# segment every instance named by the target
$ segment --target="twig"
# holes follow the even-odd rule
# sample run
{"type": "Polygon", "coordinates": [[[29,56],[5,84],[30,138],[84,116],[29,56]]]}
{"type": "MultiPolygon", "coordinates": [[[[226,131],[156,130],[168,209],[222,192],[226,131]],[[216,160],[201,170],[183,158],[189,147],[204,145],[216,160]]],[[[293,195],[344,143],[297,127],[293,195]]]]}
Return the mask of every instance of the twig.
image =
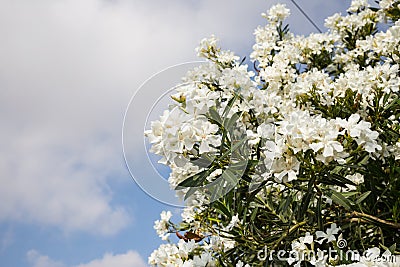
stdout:
{"type": "Polygon", "coordinates": [[[379,218],[372,215],[362,213],[354,211],[351,215],[352,215],[352,217],[364,218],[372,220],[385,225],[396,229],[400,229],[400,223],[396,223],[384,220],[379,218]]]}
{"type": "Polygon", "coordinates": [[[280,242],[294,231],[301,226],[307,223],[305,222],[307,221],[302,221],[304,222],[297,223],[297,224],[293,226],[278,239],[277,242],[272,249],[273,250],[275,250],[278,246],[280,242]]]}

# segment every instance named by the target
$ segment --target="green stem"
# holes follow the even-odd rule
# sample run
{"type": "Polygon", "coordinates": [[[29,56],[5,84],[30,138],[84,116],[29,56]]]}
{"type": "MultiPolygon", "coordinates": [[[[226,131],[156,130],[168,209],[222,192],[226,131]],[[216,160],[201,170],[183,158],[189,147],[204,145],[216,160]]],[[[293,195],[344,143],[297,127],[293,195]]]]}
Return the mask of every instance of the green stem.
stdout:
{"type": "Polygon", "coordinates": [[[372,215],[367,214],[354,211],[351,215],[352,215],[352,217],[362,218],[371,220],[396,229],[400,229],[400,223],[396,223],[384,220],[379,218],[372,215]]]}
{"type": "Polygon", "coordinates": [[[273,250],[274,250],[278,247],[279,243],[293,232],[300,227],[305,224],[306,224],[306,221],[302,221],[304,222],[297,223],[297,224],[293,226],[279,238],[276,242],[276,243],[272,249],[273,250]]]}

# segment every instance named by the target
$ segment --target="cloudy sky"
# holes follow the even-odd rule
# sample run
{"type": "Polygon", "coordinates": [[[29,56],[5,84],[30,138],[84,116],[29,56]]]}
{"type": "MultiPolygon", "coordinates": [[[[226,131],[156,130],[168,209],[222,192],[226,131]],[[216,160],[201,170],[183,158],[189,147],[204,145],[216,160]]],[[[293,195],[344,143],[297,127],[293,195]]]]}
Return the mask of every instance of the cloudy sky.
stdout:
{"type": "MultiPolygon", "coordinates": [[[[201,38],[215,34],[221,41],[223,47],[237,52],[241,56],[248,55],[254,42],[253,33],[256,26],[265,23],[261,16],[276,0],[141,0],[0,0],[0,117],[1,121],[0,142],[0,267],[145,267],[148,255],[161,244],[153,230],[153,223],[163,209],[174,209],[146,195],[134,182],[124,162],[121,137],[124,114],[130,100],[141,84],[154,74],[170,66],[196,60],[194,49],[201,38]]],[[[128,129],[129,143],[125,148],[130,155],[127,159],[132,171],[145,179],[155,174],[136,167],[148,160],[143,150],[143,117],[148,106],[154,103],[153,97],[169,89],[153,86],[141,97],[149,102],[133,101],[126,125],[128,129]]],[[[350,0],[321,1],[317,0],[300,0],[299,3],[321,29],[325,17],[336,12],[344,12],[350,0]]],[[[289,0],[283,1],[292,11],[290,22],[293,33],[306,34],[317,31],[299,12],[289,0]]]]}

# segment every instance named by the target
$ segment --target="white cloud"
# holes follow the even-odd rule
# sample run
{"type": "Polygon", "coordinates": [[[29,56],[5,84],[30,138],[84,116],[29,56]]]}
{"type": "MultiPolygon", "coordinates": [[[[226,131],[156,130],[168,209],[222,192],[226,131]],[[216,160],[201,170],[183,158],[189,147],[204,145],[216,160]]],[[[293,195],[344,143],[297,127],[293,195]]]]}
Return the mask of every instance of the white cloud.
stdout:
{"type": "Polygon", "coordinates": [[[29,250],[27,254],[28,261],[32,264],[32,267],[64,267],[65,265],[60,262],[55,261],[51,259],[47,256],[40,255],[36,250],[29,250]]]}
{"type": "Polygon", "coordinates": [[[112,267],[116,266],[121,267],[143,267],[147,266],[138,253],[134,251],[128,251],[127,253],[123,254],[118,254],[114,255],[110,253],[106,253],[103,257],[102,259],[97,259],[85,264],[81,264],[75,267],[112,267]]]}
{"type": "MultiPolygon", "coordinates": [[[[99,234],[115,234],[132,221],[125,209],[112,204],[113,190],[109,187],[110,177],[123,176],[130,182],[122,160],[120,138],[123,113],[131,95],[143,80],[164,67],[194,58],[194,47],[201,38],[210,34],[215,26],[220,29],[224,26],[227,35],[234,30],[226,26],[237,19],[230,18],[230,14],[213,17],[207,14],[208,7],[198,11],[184,1],[173,4],[162,1],[147,2],[139,1],[62,0],[22,1],[3,0],[0,12],[0,35],[4,37],[0,54],[0,116],[2,127],[0,134],[0,194],[2,198],[0,205],[0,221],[16,221],[54,226],[67,231],[81,230],[99,234]]],[[[240,44],[242,39],[235,35],[240,44]]]]}
{"type": "Polygon", "coordinates": [[[125,107],[136,88],[149,76],[165,67],[195,58],[194,49],[200,39],[213,33],[221,38],[225,47],[235,50],[250,49],[253,42],[253,29],[264,20],[258,15],[273,3],[262,0],[242,1],[236,0],[172,1],[156,0],[151,1],[109,0],[42,0],[38,1],[24,0],[1,0],[0,19],[0,34],[2,41],[0,52],[0,120],[2,124],[0,135],[0,196],[0,221],[16,221],[54,226],[67,231],[78,230],[107,235],[116,233],[128,225],[132,219],[124,207],[112,205],[113,191],[109,186],[111,177],[123,176],[130,181],[122,160],[120,138],[122,119],[125,107]]]}
{"type": "MultiPolygon", "coordinates": [[[[114,266],[123,267],[145,267],[147,266],[144,261],[139,254],[135,251],[129,251],[123,254],[117,254],[107,253],[100,259],[96,259],[91,261],[87,263],[76,265],[73,267],[116,267],[114,266]]],[[[30,250],[27,254],[28,260],[32,267],[65,267],[66,265],[61,262],[53,260],[47,256],[42,255],[35,250],[30,250]]]]}

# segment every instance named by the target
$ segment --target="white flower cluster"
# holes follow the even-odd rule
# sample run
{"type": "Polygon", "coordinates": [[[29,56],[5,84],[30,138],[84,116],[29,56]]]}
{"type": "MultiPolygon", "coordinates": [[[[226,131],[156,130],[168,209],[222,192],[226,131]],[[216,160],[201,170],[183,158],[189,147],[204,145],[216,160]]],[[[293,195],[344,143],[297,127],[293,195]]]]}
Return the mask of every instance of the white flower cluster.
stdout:
{"type": "MultiPolygon", "coordinates": [[[[195,163],[204,156],[212,163],[218,157],[222,158],[205,177],[204,182],[212,182],[222,177],[229,167],[223,153],[242,139],[246,139],[247,161],[257,157],[257,163],[249,177],[255,185],[264,182],[265,190],[256,196],[265,197],[273,192],[286,198],[286,183],[302,182],[304,169],[333,164],[339,167],[354,159],[355,152],[363,155],[365,165],[370,160],[400,159],[400,140],[391,143],[382,137],[387,129],[398,133],[399,118],[395,113],[391,116],[387,125],[376,125],[371,117],[371,111],[378,107],[384,107],[373,112],[378,116],[391,106],[387,103],[398,101],[400,89],[399,67],[400,25],[398,21],[384,31],[372,34],[369,27],[387,19],[383,10],[373,11],[366,0],[353,0],[347,16],[336,14],[326,20],[326,26],[330,29],[327,33],[313,34],[307,37],[292,35],[281,23],[291,12],[283,5],[276,5],[264,16],[269,23],[264,27],[258,27],[255,32],[256,41],[250,58],[258,64],[254,71],[239,62],[239,58],[230,51],[221,50],[215,37],[204,39],[196,50],[199,56],[205,57],[210,62],[190,71],[184,79],[185,85],[178,88],[172,97],[176,102],[156,121],[152,122],[150,130],[145,133],[152,145],[150,151],[163,157],[160,161],[171,168],[169,182],[181,197],[190,190],[178,186],[193,175],[208,171],[209,166],[195,163]]],[[[207,238],[200,243],[181,239],[178,244],[163,245],[150,256],[148,263],[159,266],[214,266],[216,252],[236,247],[230,232],[241,226],[242,222],[239,215],[232,213],[228,222],[214,221],[214,233],[207,232],[207,238]]],[[[189,204],[182,213],[183,222],[190,226],[191,231],[201,231],[203,226],[196,218],[204,211],[208,196],[199,191],[192,193],[188,200],[189,204]]],[[[316,232],[316,240],[309,234],[293,242],[292,248],[300,251],[308,249],[310,244],[335,241],[338,230],[335,223],[325,232],[316,232]]],[[[171,214],[164,211],[154,227],[163,240],[168,240],[171,214]]],[[[343,176],[357,186],[347,185],[351,192],[364,183],[364,175],[349,169],[343,176]]],[[[380,5],[383,9],[392,8],[398,1],[381,0],[380,5]]],[[[326,262],[320,263],[313,261],[314,266],[325,266],[326,262]]],[[[299,192],[295,198],[301,200],[303,192],[299,192]]],[[[235,266],[249,266],[240,261],[235,266]]],[[[241,160],[232,160],[236,165],[241,160]]],[[[322,198],[331,199],[323,194],[322,198]]]]}
{"type": "Polygon", "coordinates": [[[155,221],[154,226],[154,228],[159,236],[163,240],[167,240],[170,234],[169,231],[170,220],[172,216],[172,213],[169,211],[162,211],[161,215],[161,220],[159,220],[155,221]]]}
{"type": "Polygon", "coordinates": [[[326,232],[318,231],[315,233],[315,237],[308,232],[302,237],[298,239],[293,241],[291,245],[293,252],[295,252],[296,257],[289,257],[287,260],[288,263],[296,267],[300,267],[302,261],[308,261],[311,265],[316,266],[329,266],[328,261],[329,255],[324,255],[323,251],[317,248],[317,253],[313,253],[316,246],[325,242],[328,243],[336,242],[337,240],[336,236],[340,230],[334,222],[329,228],[327,228],[326,232]]]}
{"type": "Polygon", "coordinates": [[[200,266],[204,266],[208,262],[212,262],[211,254],[203,254],[199,257],[196,257],[192,260],[188,260],[189,254],[199,246],[193,241],[186,242],[181,239],[177,245],[173,244],[162,244],[158,249],[153,252],[149,258],[149,264],[160,266],[180,266],[185,267],[200,266]]]}
{"type": "Polygon", "coordinates": [[[400,7],[400,2],[397,0],[383,0],[379,1],[379,3],[380,7],[384,9],[388,9],[394,7],[396,5],[397,5],[399,9],[400,7]]]}
{"type": "Polygon", "coordinates": [[[209,242],[201,244],[197,243],[193,240],[186,240],[180,239],[177,244],[163,244],[151,254],[148,260],[149,264],[156,266],[169,267],[203,267],[208,266],[212,267],[216,266],[216,259],[214,256],[215,252],[222,251],[220,250],[226,251],[234,247],[234,244],[230,240],[217,236],[212,236],[209,242]]]}

